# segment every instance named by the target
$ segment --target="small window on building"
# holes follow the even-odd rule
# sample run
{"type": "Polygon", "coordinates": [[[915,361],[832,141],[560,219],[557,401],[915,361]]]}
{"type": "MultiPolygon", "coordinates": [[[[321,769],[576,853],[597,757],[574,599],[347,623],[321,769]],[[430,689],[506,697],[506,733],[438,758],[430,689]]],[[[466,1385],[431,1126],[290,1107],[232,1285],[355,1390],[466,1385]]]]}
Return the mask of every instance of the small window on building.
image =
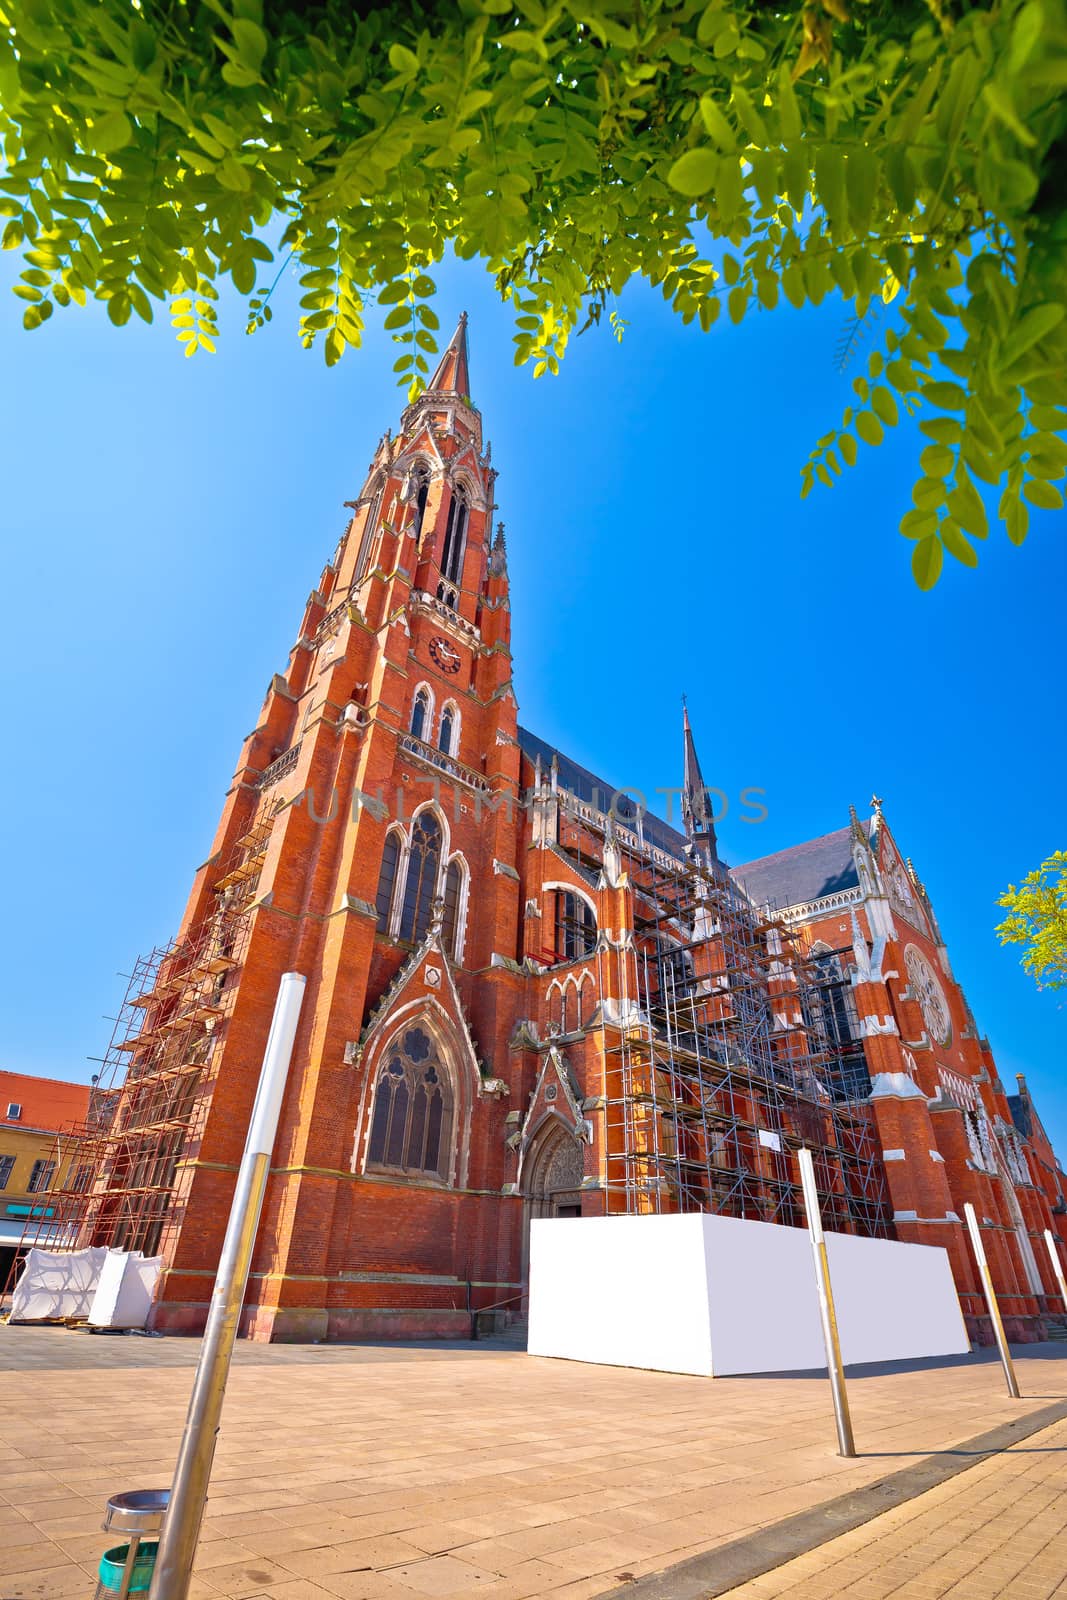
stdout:
{"type": "Polygon", "coordinates": [[[75,1193],[83,1193],[90,1189],[93,1171],[92,1166],[88,1164],[82,1164],[77,1167],[71,1181],[71,1187],[75,1193]]]}
{"type": "Polygon", "coordinates": [[[22,1105],[19,1103],[9,1103],[7,1107],[7,1111],[6,1115],[9,1120],[20,1120],[22,1115],[22,1105]]]}
{"type": "Polygon", "coordinates": [[[461,488],[457,488],[451,498],[447,520],[444,550],[441,565],[442,575],[448,582],[456,584],[460,582],[469,508],[465,493],[461,488]]]}
{"type": "Polygon", "coordinates": [[[36,1160],[33,1165],[29,1182],[27,1186],[27,1192],[32,1193],[44,1192],[50,1188],[55,1172],[55,1163],[44,1160],[36,1160]]]}
{"type": "Polygon", "coordinates": [[[430,479],[428,471],[423,467],[419,467],[414,470],[417,487],[414,504],[414,513],[413,532],[417,543],[421,535],[426,509],[430,479]]]}
{"type": "Polygon", "coordinates": [[[416,696],[413,705],[410,732],[416,739],[424,740],[429,710],[429,696],[426,690],[421,689],[416,696]]]}
{"type": "Polygon", "coordinates": [[[15,1157],[10,1155],[0,1156],[0,1190],[6,1189],[15,1164],[15,1157]]]}
{"type": "Polygon", "coordinates": [[[595,915],[591,907],[584,899],[569,891],[558,891],[556,898],[556,960],[569,960],[578,958],[592,953],[596,945],[597,932],[595,915]]]}
{"type": "Polygon", "coordinates": [[[460,957],[460,909],[463,881],[463,870],[459,862],[454,860],[449,866],[445,878],[444,899],[443,934],[444,949],[458,961],[460,957]]]}
{"type": "Polygon", "coordinates": [[[455,713],[453,708],[449,706],[442,713],[439,734],[439,748],[441,752],[447,755],[453,754],[453,742],[455,719],[455,713]]]}
{"type": "Polygon", "coordinates": [[[400,842],[396,833],[389,833],[385,841],[376,900],[377,918],[377,932],[388,933],[399,856],[400,842]]]}

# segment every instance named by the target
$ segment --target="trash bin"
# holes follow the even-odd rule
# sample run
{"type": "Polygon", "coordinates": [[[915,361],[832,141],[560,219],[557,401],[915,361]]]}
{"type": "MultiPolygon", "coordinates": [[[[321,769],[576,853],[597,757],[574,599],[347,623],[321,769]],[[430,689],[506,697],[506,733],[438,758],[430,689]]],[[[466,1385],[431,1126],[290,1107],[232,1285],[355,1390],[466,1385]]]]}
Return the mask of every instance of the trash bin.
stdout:
{"type": "Polygon", "coordinates": [[[134,1537],[129,1544],[117,1546],[107,1551],[100,1561],[96,1600],[116,1595],[127,1595],[147,1591],[151,1585],[158,1545],[157,1541],[142,1542],[134,1537]],[[133,1561],[129,1571],[129,1578],[124,1587],[131,1550],[133,1554],[133,1561]]]}
{"type": "Polygon", "coordinates": [[[147,1540],[146,1535],[159,1534],[169,1499],[169,1489],[128,1491],[116,1494],[108,1500],[103,1527],[103,1531],[128,1535],[128,1542],[108,1550],[100,1562],[95,1600],[107,1600],[116,1594],[122,1600],[130,1594],[148,1591],[151,1584],[158,1545],[157,1540],[147,1540]]]}

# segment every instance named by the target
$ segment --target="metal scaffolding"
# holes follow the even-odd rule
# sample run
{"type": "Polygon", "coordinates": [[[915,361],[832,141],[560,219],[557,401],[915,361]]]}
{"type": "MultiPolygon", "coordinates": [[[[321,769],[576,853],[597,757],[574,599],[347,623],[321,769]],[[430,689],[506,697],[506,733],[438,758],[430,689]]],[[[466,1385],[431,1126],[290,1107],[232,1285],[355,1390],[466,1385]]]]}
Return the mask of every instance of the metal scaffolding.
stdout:
{"type": "Polygon", "coordinates": [[[805,1144],[813,1153],[826,1226],[841,1231],[886,1237],[890,1214],[869,1097],[870,1086],[848,978],[834,953],[812,954],[786,919],[766,908],[755,908],[724,865],[695,848],[686,863],[676,863],[632,833],[615,829],[635,893],[634,954],[621,968],[623,995],[607,995],[603,952],[598,959],[601,989],[600,1030],[605,1062],[606,1172],[607,1207],[610,1212],[706,1211],[769,1222],[802,1226],[804,1215],[796,1150],[805,1144]]]}
{"type": "Polygon", "coordinates": [[[271,832],[272,810],[262,779],[249,826],[220,867],[206,911],[179,940],[160,946],[136,960],[91,1097],[86,1122],[64,1128],[55,1138],[56,1185],[44,1193],[25,1225],[11,1274],[30,1247],[66,1249],[102,1245],[150,1254],[165,1252],[182,1217],[181,1198],[206,1115],[217,1069],[217,1045],[234,997],[248,933],[248,916],[271,832]],[[74,1161],[60,1161],[74,1142],[78,1150],[74,1161]]]}

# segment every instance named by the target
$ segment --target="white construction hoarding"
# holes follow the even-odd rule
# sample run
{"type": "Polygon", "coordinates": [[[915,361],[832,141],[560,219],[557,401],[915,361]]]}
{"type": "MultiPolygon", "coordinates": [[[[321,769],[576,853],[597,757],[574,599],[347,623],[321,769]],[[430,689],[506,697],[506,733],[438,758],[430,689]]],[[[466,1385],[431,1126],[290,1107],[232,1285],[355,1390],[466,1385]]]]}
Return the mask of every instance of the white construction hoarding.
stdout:
{"type": "MultiPolygon", "coordinates": [[[[529,1350],[532,1354],[709,1376],[808,1369],[826,1366],[811,1248],[807,1230],[706,1214],[533,1220],[531,1227],[529,1350]]],[[[844,1363],[850,1364],[967,1353],[969,1344],[945,1249],[827,1232],[826,1239],[844,1363]]]]}

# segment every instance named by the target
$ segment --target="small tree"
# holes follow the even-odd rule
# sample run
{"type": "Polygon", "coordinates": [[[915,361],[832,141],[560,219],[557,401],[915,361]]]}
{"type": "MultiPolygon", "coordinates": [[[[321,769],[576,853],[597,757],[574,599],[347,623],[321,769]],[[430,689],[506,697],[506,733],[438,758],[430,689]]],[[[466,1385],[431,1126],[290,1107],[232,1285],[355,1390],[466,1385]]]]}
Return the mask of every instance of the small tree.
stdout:
{"type": "Polygon", "coordinates": [[[657,285],[683,320],[710,329],[724,309],[732,322],[786,300],[798,308],[838,290],[861,321],[878,300],[898,302],[838,427],[823,435],[802,474],[802,492],[830,483],[905,413],[920,412],[926,442],[901,530],[913,543],[913,574],[924,589],[937,582],[945,552],[971,567],[988,529],[981,484],[999,489],[999,514],[1014,544],[1026,538],[1031,507],[1062,509],[1067,402],[1067,12],[1062,0],[388,0],[0,0],[0,132],[7,169],[0,182],[3,247],[23,250],[26,266],[16,287],[28,329],[94,296],[118,325],[165,303],[186,354],[215,348],[219,278],[247,297],[249,332],[271,319],[273,289],[290,261],[300,280],[300,336],[335,364],[378,307],[398,345],[398,381],[417,390],[436,351],[433,267],[450,244],[462,259],[482,258],[515,312],[515,361],[554,374],[572,333],[607,314],[622,333],[612,300],[635,274],[657,285]]]}
{"type": "Polygon", "coordinates": [[[1023,946],[1021,964],[1034,978],[1039,989],[1067,987],[1067,852],[1056,852],[1025,878],[1018,888],[1012,884],[997,902],[1010,913],[998,926],[996,931],[1002,943],[1023,946]]]}

